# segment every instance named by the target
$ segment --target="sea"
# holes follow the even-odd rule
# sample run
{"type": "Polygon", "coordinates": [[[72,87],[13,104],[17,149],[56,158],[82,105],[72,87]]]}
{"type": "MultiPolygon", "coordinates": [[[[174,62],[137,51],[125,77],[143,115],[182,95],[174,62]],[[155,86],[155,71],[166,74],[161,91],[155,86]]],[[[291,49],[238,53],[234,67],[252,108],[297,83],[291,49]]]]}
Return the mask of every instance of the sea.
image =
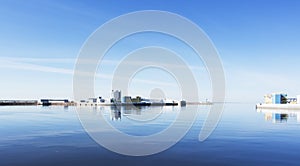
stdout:
{"type": "MultiPolygon", "coordinates": [[[[153,107],[121,107],[103,106],[79,108],[75,106],[66,107],[60,106],[0,106],[0,166],[73,166],[121,165],[126,166],[150,166],[205,165],[241,165],[245,166],[250,165],[256,166],[261,165],[300,165],[299,157],[300,151],[300,111],[292,110],[257,110],[254,103],[225,103],[222,115],[217,124],[208,137],[204,140],[199,141],[199,136],[211,110],[212,105],[189,105],[185,107],[175,106],[153,107]],[[145,148],[150,146],[143,146],[143,139],[148,136],[159,135],[173,126],[182,111],[186,113],[196,111],[195,117],[182,119],[179,126],[175,126],[175,131],[181,132],[182,127],[187,127],[186,132],[175,142],[169,147],[161,151],[146,155],[131,155],[118,152],[118,146],[127,147],[120,144],[127,144],[121,137],[113,136],[116,131],[127,136],[134,138],[138,147],[145,148]],[[115,145],[113,150],[108,146],[103,145],[93,136],[93,132],[87,129],[86,125],[89,121],[83,120],[81,113],[85,111],[93,116],[100,117],[102,121],[110,126],[114,130],[95,130],[100,136],[110,134],[112,138],[104,141],[115,145]]],[[[158,140],[153,140],[153,145],[169,142],[165,136],[158,140]]],[[[99,124],[96,128],[101,129],[104,125],[99,124]]],[[[127,145],[129,153],[131,148],[127,145]]],[[[171,139],[174,135],[168,135],[171,139]]]]}

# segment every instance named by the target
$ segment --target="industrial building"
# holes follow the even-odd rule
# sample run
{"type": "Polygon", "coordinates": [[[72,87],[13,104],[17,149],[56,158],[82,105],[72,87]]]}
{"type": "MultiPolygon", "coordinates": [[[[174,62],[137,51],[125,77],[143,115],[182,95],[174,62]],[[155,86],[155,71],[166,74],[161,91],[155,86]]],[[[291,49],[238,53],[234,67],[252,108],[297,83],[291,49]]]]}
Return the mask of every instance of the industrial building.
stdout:
{"type": "Polygon", "coordinates": [[[128,103],[132,102],[131,97],[132,96],[124,96],[122,99],[122,103],[128,103]]]}
{"type": "Polygon", "coordinates": [[[104,100],[101,96],[97,98],[89,98],[85,100],[80,100],[79,106],[80,104],[80,106],[82,105],[89,106],[87,105],[92,106],[96,106],[102,104],[106,103],[105,102],[105,98],[104,100]]]}
{"type": "MultiPolygon", "coordinates": [[[[111,101],[110,99],[111,104],[118,105],[124,105],[122,106],[132,105],[130,104],[137,106],[151,106],[149,105],[156,106],[160,106],[169,105],[171,106],[178,105],[178,103],[174,101],[169,101],[171,102],[165,101],[162,99],[150,99],[142,98],[141,96],[137,96],[134,98],[130,96],[125,96],[121,97],[121,91],[119,90],[112,90],[112,96],[111,101]]],[[[185,105],[186,105],[186,103],[182,104],[185,105]]]]}
{"type": "Polygon", "coordinates": [[[142,102],[142,98],[140,96],[136,96],[136,98],[132,98],[131,100],[133,103],[137,103],[142,102]]]}
{"type": "Polygon", "coordinates": [[[121,91],[119,90],[112,90],[112,94],[111,103],[121,103],[121,91]]]}
{"type": "Polygon", "coordinates": [[[264,96],[265,104],[287,104],[287,94],[283,93],[271,93],[273,94],[268,94],[264,96]]]}
{"type": "Polygon", "coordinates": [[[259,109],[281,109],[296,110],[300,110],[300,95],[299,95],[296,97],[287,97],[287,94],[285,93],[271,93],[273,94],[268,94],[264,96],[264,104],[260,103],[256,105],[256,108],[259,109]]]}
{"type": "Polygon", "coordinates": [[[297,98],[295,97],[288,97],[287,100],[287,104],[297,104],[297,98]]]}

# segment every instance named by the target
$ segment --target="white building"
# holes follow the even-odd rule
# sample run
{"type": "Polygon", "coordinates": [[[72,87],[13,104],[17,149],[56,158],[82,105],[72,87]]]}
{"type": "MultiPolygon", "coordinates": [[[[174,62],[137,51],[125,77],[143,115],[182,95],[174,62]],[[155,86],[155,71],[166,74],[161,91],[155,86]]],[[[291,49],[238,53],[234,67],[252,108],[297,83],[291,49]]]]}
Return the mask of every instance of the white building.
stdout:
{"type": "Polygon", "coordinates": [[[112,90],[112,99],[114,103],[121,103],[121,91],[119,90],[112,90]]]}

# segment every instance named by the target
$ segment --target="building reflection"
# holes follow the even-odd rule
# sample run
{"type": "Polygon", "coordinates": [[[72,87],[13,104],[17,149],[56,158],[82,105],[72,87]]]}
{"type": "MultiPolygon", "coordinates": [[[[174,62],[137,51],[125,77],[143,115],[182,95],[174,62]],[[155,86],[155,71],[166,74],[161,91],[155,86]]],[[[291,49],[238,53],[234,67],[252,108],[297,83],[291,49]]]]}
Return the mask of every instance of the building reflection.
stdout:
{"type": "Polygon", "coordinates": [[[113,105],[111,106],[110,107],[110,116],[112,121],[121,120],[122,116],[125,117],[129,118],[130,117],[140,117],[141,119],[145,118],[154,117],[162,113],[164,107],[162,106],[155,106],[151,107],[147,106],[132,106],[134,105],[120,106],[113,105]]]}
{"type": "Polygon", "coordinates": [[[123,112],[125,114],[130,114],[141,115],[141,111],[144,109],[146,109],[146,106],[138,106],[128,105],[126,106],[122,106],[123,112]]]}
{"type": "Polygon", "coordinates": [[[257,109],[257,112],[265,114],[264,115],[265,122],[266,121],[270,121],[274,123],[285,123],[292,118],[296,119],[296,122],[299,123],[300,123],[300,111],[292,110],[270,109],[257,109]]]}
{"type": "Polygon", "coordinates": [[[121,120],[121,106],[111,106],[111,119],[112,121],[117,120],[115,121],[120,120],[121,120]]]}

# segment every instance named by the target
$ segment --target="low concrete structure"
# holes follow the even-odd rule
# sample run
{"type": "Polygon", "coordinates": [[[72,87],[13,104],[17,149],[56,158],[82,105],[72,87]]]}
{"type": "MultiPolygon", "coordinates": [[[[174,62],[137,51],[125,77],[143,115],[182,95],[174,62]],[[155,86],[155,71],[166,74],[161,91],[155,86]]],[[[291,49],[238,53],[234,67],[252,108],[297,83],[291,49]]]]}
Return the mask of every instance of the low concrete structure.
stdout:
{"type": "Polygon", "coordinates": [[[63,106],[71,105],[75,105],[75,103],[73,102],[69,102],[69,100],[67,99],[41,99],[41,103],[43,106],[58,105],[65,105],[63,106]]]}
{"type": "Polygon", "coordinates": [[[12,105],[10,106],[17,105],[38,105],[38,101],[36,100],[0,100],[0,105],[5,106],[7,106],[12,105]]]}
{"type": "Polygon", "coordinates": [[[257,104],[256,107],[258,109],[283,109],[296,110],[300,110],[300,104],[257,104]]]}

